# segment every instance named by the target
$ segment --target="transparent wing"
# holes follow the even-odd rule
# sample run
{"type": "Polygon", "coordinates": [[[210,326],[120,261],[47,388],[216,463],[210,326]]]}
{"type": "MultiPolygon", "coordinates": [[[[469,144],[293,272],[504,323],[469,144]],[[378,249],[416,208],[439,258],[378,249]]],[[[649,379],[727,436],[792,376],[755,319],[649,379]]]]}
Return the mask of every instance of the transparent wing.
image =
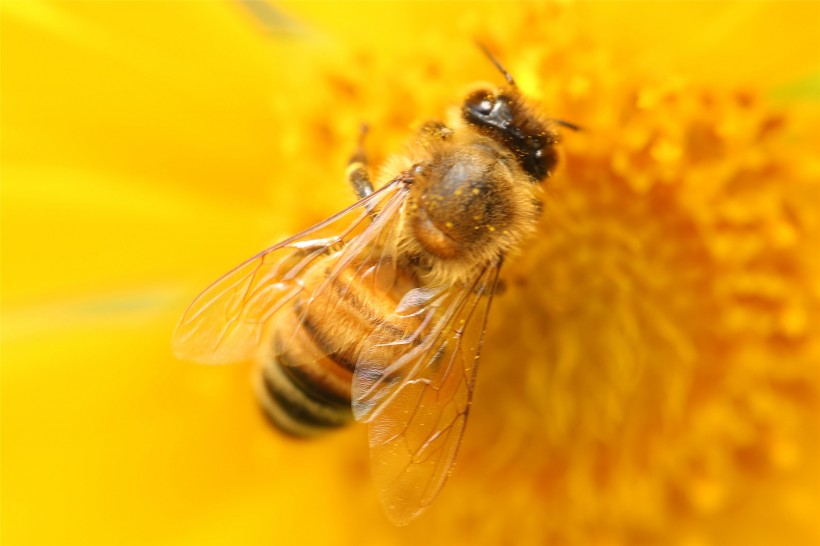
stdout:
{"type": "MultiPolygon", "coordinates": [[[[306,301],[310,304],[326,285],[305,287],[304,279],[314,267],[328,267],[331,271],[331,276],[353,260],[370,252],[387,252],[382,248],[386,235],[395,232],[399,212],[407,191],[399,177],[372,194],[332,217],[264,251],[241,264],[217,280],[197,297],[182,316],[174,332],[172,344],[174,354],[179,359],[203,363],[227,363],[246,360],[254,356],[262,341],[268,324],[285,305],[301,293],[307,292],[306,301]]],[[[384,277],[393,261],[383,260],[384,264],[380,269],[384,277]]]]}
{"type": "Polygon", "coordinates": [[[433,501],[449,475],[463,434],[474,385],[479,353],[491,300],[501,263],[487,266],[463,287],[416,288],[407,292],[394,314],[368,338],[356,366],[352,394],[352,404],[355,419],[369,423],[369,438],[374,479],[382,502],[391,520],[397,524],[406,524],[420,513],[433,501]]]}

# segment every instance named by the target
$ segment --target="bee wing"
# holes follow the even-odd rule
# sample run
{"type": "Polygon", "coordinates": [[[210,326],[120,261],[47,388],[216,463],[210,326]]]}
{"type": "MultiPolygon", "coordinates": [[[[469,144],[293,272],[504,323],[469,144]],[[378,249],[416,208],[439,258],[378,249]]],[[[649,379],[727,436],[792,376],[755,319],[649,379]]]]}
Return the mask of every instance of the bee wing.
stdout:
{"type": "Polygon", "coordinates": [[[353,411],[357,420],[368,422],[373,475],[383,504],[391,520],[397,524],[406,524],[424,510],[435,498],[450,473],[466,423],[488,311],[500,267],[500,263],[487,266],[462,288],[414,289],[407,293],[394,314],[368,338],[355,369],[352,396],[353,411]]]}
{"type": "MultiPolygon", "coordinates": [[[[314,266],[333,267],[337,270],[364,251],[384,233],[392,232],[407,190],[398,177],[382,188],[337,214],[297,235],[266,250],[244,262],[214,282],[195,299],[180,319],[173,336],[172,345],[174,354],[178,359],[204,363],[227,363],[245,360],[254,356],[263,339],[266,326],[279,310],[305,289],[302,279],[314,266]]],[[[317,295],[314,291],[309,301],[317,295]]]]}

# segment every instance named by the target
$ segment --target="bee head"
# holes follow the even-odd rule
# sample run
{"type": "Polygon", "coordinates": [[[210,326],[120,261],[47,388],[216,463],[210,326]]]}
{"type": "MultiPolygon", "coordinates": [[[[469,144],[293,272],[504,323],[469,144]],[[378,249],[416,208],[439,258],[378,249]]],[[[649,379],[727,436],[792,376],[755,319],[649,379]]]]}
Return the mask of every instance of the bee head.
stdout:
{"type": "Polygon", "coordinates": [[[557,159],[554,147],[557,141],[557,134],[551,128],[529,109],[515,87],[498,91],[480,90],[471,93],[463,103],[462,114],[465,121],[483,134],[492,138],[513,152],[523,170],[537,182],[545,179],[550,173],[557,159]]]}
{"type": "Polygon", "coordinates": [[[492,138],[513,152],[522,168],[536,182],[540,182],[549,176],[557,160],[557,156],[554,147],[558,140],[557,133],[527,105],[510,74],[483,44],[477,43],[479,47],[487,57],[506,79],[508,86],[498,91],[480,90],[471,93],[465,100],[462,111],[462,118],[481,133],[492,138]]]}

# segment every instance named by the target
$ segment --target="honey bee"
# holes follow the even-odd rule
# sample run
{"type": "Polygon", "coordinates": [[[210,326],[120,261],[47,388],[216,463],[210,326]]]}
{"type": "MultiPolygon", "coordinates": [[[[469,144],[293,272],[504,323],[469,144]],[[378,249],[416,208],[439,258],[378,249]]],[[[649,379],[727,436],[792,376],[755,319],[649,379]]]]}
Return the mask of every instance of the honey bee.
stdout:
{"type": "Polygon", "coordinates": [[[488,312],[504,258],[533,234],[540,212],[539,189],[556,166],[557,125],[573,125],[539,116],[504,68],[484,50],[507,80],[499,89],[481,88],[469,93],[460,108],[454,109],[447,124],[435,120],[422,125],[408,154],[395,163],[392,175],[374,189],[364,151],[364,132],[346,174],[360,200],[334,216],[254,256],[218,279],[193,301],[179,321],[172,342],[176,357],[205,364],[254,360],[258,365],[255,384],[259,403],[272,424],[293,436],[313,436],[356,421],[368,423],[373,478],[388,517],[396,524],[407,524],[432,503],[452,470],[468,416],[488,312]]]}

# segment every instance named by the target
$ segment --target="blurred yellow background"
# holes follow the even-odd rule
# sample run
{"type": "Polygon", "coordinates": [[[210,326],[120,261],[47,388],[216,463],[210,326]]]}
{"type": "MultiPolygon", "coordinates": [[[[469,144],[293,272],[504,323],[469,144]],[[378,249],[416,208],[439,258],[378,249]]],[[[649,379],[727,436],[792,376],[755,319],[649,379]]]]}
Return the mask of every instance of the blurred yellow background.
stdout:
{"type": "Polygon", "coordinates": [[[44,2],[2,1],[2,136],[2,540],[3,545],[96,544],[400,544],[715,545],[820,544],[819,370],[820,236],[820,58],[818,2],[361,3],[135,2],[44,2]],[[360,426],[311,443],[284,439],[268,428],[254,405],[247,366],[207,367],[176,362],[168,345],[176,319],[201,288],[241,260],[352,202],[342,174],[362,121],[372,126],[367,146],[377,161],[400,151],[413,123],[442,115],[475,80],[502,81],[473,43],[487,43],[546,114],[580,124],[584,132],[565,135],[564,162],[549,187],[540,236],[503,273],[509,290],[494,302],[470,423],[452,479],[430,511],[405,529],[388,525],[369,482],[366,433],[360,426]]]}

